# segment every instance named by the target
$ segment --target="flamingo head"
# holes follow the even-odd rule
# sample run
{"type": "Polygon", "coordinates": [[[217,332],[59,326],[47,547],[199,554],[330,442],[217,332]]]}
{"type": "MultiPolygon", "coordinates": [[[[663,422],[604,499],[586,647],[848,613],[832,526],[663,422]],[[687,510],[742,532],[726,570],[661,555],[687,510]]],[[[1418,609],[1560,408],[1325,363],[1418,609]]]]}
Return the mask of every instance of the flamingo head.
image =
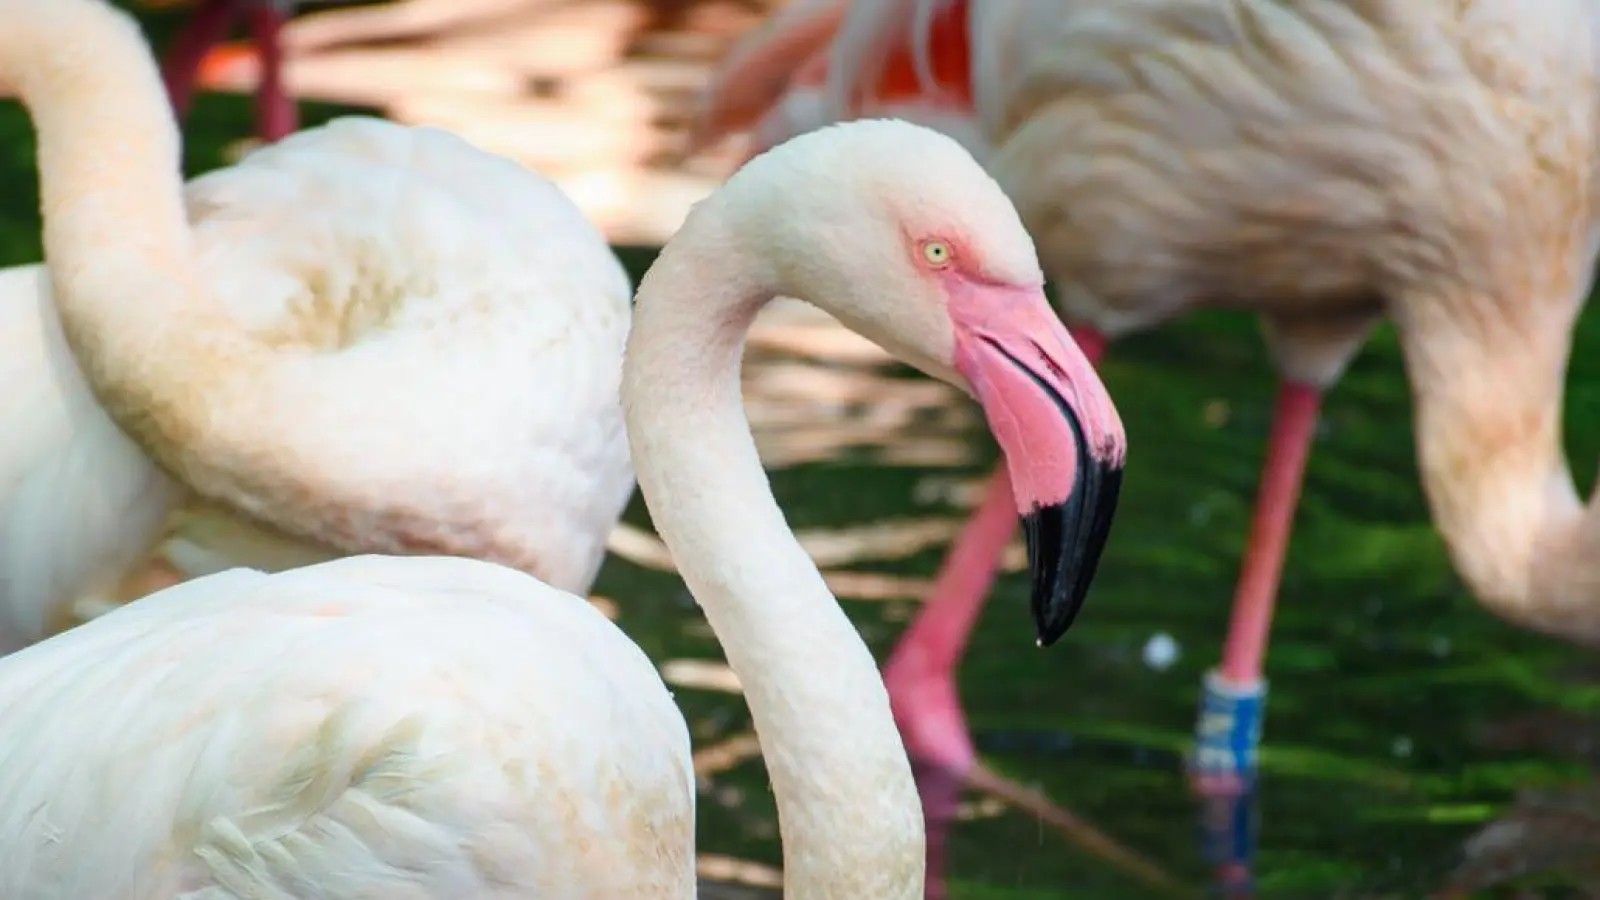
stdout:
{"type": "Polygon", "coordinates": [[[746,221],[734,220],[734,234],[769,269],[760,276],[779,293],[808,298],[909,363],[964,389],[978,400],[1007,460],[1015,502],[1025,525],[1033,583],[1032,605],[1040,643],[1049,646],[1068,629],[1083,604],[1111,527],[1126,453],[1125,431],[1106,389],[1047,301],[1037,252],[1012,203],[972,156],[951,137],[900,120],[858,120],[805,133],[758,157],[729,180],[740,195],[771,193],[744,208],[752,212],[746,221]],[[778,183],[809,186],[776,194],[778,183]]]}

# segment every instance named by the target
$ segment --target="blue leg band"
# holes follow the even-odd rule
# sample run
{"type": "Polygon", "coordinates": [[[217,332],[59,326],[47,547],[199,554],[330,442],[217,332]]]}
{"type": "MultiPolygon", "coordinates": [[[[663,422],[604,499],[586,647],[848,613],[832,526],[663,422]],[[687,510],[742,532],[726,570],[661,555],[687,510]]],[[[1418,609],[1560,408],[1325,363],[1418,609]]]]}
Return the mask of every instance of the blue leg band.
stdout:
{"type": "Polygon", "coordinates": [[[1265,682],[1247,686],[1234,685],[1225,681],[1215,669],[1206,674],[1196,730],[1198,742],[1191,761],[1191,768],[1200,775],[1235,776],[1247,781],[1254,778],[1267,690],[1265,682]]]}

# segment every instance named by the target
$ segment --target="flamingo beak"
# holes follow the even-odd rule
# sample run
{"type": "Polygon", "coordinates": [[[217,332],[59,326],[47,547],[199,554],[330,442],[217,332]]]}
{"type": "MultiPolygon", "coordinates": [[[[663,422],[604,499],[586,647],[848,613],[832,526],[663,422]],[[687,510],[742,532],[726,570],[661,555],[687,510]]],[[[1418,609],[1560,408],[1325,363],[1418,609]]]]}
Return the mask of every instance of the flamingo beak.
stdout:
{"type": "Polygon", "coordinates": [[[1115,407],[1096,373],[1046,302],[1042,289],[969,284],[950,298],[956,338],[955,367],[973,388],[1006,459],[1013,495],[1024,527],[1032,582],[1031,605],[1040,646],[1052,645],[1070,628],[1083,606],[1111,529],[1118,500],[1127,442],[1115,407]]]}

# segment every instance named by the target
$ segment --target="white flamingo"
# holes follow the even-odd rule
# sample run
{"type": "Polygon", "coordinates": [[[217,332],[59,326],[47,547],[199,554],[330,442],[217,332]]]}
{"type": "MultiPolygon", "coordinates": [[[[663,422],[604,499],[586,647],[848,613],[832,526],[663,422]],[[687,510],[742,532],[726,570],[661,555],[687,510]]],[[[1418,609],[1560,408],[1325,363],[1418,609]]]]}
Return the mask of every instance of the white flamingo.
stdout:
{"type": "MultiPolygon", "coordinates": [[[[238,568],[177,585],[0,661],[0,896],[21,900],[289,898],[680,898],[694,896],[693,787],[687,728],[647,658],[588,603],[492,562],[440,557],[354,557],[273,575],[238,568]]],[[[1012,205],[972,158],[950,139],[904,122],[858,122],[801,137],[753,162],[695,210],[641,284],[620,388],[641,489],[659,530],[743,683],[779,803],[790,897],[914,899],[923,895],[923,831],[914,781],[871,655],[785,523],[762,471],[740,402],[739,364],[745,331],[765,299],[780,294],[812,299],[921,368],[975,393],[1008,455],[1019,509],[1032,525],[1037,621],[1046,639],[1066,625],[1085,586],[1072,561],[1098,553],[1109,505],[1092,496],[1125,455],[1121,423],[1099,380],[1045,302],[1038,259],[1012,205]]],[[[0,0],[0,84],[18,87],[39,133],[46,253],[67,327],[161,293],[193,308],[203,280],[176,189],[151,190],[173,167],[177,142],[146,50],[131,21],[95,0],[0,0]],[[129,98],[124,85],[135,75],[148,89],[129,98]],[[125,228],[135,208],[143,228],[125,228]]],[[[155,383],[172,363],[156,358],[148,376],[155,383]]]]}
{"type": "MultiPolygon", "coordinates": [[[[444,132],[368,119],[343,120],[298,134],[183,186],[178,176],[178,138],[143,49],[107,51],[75,40],[54,59],[20,72],[11,87],[29,90],[41,122],[83,108],[72,130],[41,128],[44,173],[85,165],[75,156],[102,139],[151,161],[99,177],[100,203],[115,204],[126,235],[86,236],[99,278],[126,271],[112,303],[96,293],[58,304],[41,265],[0,272],[0,541],[0,653],[22,647],[68,623],[75,600],[105,600],[126,573],[167,537],[170,560],[186,575],[205,574],[235,565],[280,569],[351,553],[442,553],[484,558],[527,571],[564,590],[587,593],[603,557],[605,541],[633,489],[617,389],[630,314],[629,279],[602,237],[552,183],[444,132]],[[181,283],[138,264],[158,254],[181,256],[181,283]]],[[[27,34],[88,17],[77,2],[18,33],[27,34]]],[[[46,230],[79,227],[70,210],[46,223],[46,230]]]]}

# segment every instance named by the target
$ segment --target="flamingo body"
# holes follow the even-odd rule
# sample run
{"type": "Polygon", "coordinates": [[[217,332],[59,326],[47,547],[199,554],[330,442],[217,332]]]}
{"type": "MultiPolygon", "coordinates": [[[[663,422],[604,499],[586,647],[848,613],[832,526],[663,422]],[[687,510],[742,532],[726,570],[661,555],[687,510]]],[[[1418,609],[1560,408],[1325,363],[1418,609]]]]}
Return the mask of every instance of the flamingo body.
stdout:
{"type": "Polygon", "coordinates": [[[167,589],[0,661],[0,715],[8,724],[0,783],[0,894],[24,900],[292,897],[496,898],[693,897],[694,782],[685,722],[647,656],[587,602],[507,568],[473,560],[439,557],[352,557],[276,575],[238,568],[167,589]]]}
{"type": "Polygon", "coordinates": [[[323,523],[352,553],[371,548],[404,553],[407,544],[464,555],[496,557],[567,590],[585,591],[599,568],[606,536],[633,488],[617,394],[631,301],[628,277],[600,234],[553,184],[506,159],[486,154],[445,131],[349,118],[254,151],[242,164],[197,178],[184,193],[203,272],[232,321],[286,363],[280,395],[261,394],[257,434],[298,434],[310,441],[296,461],[302,480],[349,486],[347,510],[388,508],[396,526],[380,548],[359,543],[384,531],[354,512],[323,523]]]}
{"type": "Polygon", "coordinates": [[[90,595],[108,595],[127,572],[158,541],[168,510],[181,492],[116,425],[95,400],[62,335],[45,266],[37,265],[0,270],[0,378],[7,386],[0,403],[0,495],[0,653],[15,650],[67,625],[73,601],[90,595]]]}
{"type": "MultiPolygon", "coordinates": [[[[35,641],[67,621],[74,601],[105,596],[133,564],[158,548],[184,574],[197,576],[240,565],[276,570],[366,551],[447,553],[497,559],[573,592],[587,592],[603,558],[606,539],[633,487],[617,390],[631,300],[627,275],[598,233],[552,183],[441,131],[349,118],[295,136],[190,182],[183,191],[199,268],[227,322],[294,372],[271,407],[240,417],[268,442],[236,442],[245,470],[258,453],[299,467],[294,484],[348,487],[342,502],[289,531],[254,517],[248,492],[197,493],[180,476],[172,480],[117,427],[93,393],[65,336],[41,266],[0,272],[5,372],[17,387],[0,408],[8,440],[0,453],[0,617],[4,650],[35,641]],[[289,454],[265,449],[287,434],[304,441],[289,454]],[[386,525],[365,511],[391,509],[386,525]]],[[[198,384],[216,381],[212,372],[196,371],[198,384]]],[[[229,403],[248,404],[251,387],[229,403]]]]}

